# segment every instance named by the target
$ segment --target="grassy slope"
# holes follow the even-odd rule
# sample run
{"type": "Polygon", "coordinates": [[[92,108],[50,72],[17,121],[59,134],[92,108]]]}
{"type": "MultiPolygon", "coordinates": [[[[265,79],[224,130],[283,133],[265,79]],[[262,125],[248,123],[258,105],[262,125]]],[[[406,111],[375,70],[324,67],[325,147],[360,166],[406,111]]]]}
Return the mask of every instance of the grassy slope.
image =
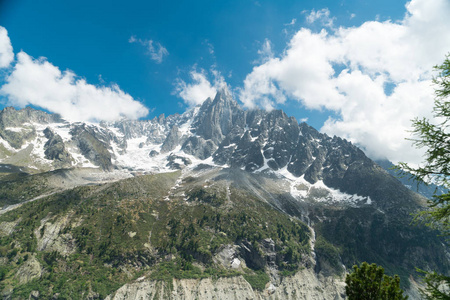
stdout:
{"type": "Polygon", "coordinates": [[[15,204],[32,199],[43,194],[53,191],[53,187],[49,186],[47,181],[48,175],[44,173],[42,174],[31,175],[24,173],[12,173],[0,177],[0,207],[7,205],[15,204]]]}
{"type": "MultiPolygon", "coordinates": [[[[77,295],[81,297],[92,291],[104,297],[125,283],[145,274],[151,278],[165,280],[169,282],[171,278],[195,278],[217,276],[233,276],[240,273],[214,264],[212,258],[222,245],[247,242],[257,253],[261,253],[260,241],[265,238],[272,238],[276,246],[278,268],[286,274],[299,268],[309,252],[309,231],[306,226],[242,191],[231,188],[231,198],[227,200],[225,188],[220,186],[207,188],[197,187],[195,182],[184,182],[189,200],[185,202],[184,197],[173,197],[170,202],[164,199],[180,174],[172,173],[137,177],[105,185],[80,187],[50,196],[25,205],[0,217],[0,222],[18,222],[13,233],[0,239],[0,255],[8,261],[0,270],[1,281],[0,290],[8,286],[14,287],[14,297],[27,298],[31,290],[39,290],[43,298],[59,293],[62,298],[77,295]],[[68,216],[70,220],[60,232],[70,242],[74,244],[74,253],[63,256],[52,248],[42,252],[37,250],[37,237],[44,235],[46,226],[41,226],[46,219],[48,223],[54,223],[64,216],[68,216]],[[34,254],[45,270],[42,277],[20,286],[14,273],[34,254]]],[[[249,282],[260,290],[269,279],[257,265],[243,273],[249,282]]]]}

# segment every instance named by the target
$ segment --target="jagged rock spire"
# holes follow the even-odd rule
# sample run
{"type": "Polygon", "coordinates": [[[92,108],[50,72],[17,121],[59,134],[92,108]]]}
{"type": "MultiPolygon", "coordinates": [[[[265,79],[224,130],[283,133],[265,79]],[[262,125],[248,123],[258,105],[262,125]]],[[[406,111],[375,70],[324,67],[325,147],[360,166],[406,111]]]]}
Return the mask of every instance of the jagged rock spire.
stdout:
{"type": "Polygon", "coordinates": [[[244,126],[245,123],[244,112],[237,102],[232,98],[231,94],[227,88],[224,87],[218,91],[213,101],[212,102],[206,101],[203,104],[200,109],[196,124],[197,128],[197,133],[205,139],[211,139],[215,144],[219,144],[228,133],[236,126],[244,126]]]}

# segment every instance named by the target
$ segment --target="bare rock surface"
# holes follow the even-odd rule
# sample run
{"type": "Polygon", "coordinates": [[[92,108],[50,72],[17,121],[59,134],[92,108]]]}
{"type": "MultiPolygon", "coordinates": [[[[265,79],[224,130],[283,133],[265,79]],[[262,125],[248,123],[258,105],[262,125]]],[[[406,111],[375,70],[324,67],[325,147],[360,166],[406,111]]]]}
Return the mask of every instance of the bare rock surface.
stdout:
{"type": "Polygon", "coordinates": [[[19,284],[25,284],[36,278],[40,278],[42,274],[42,269],[40,264],[38,260],[33,256],[31,256],[17,271],[15,277],[19,282],[19,284]]]}
{"type": "Polygon", "coordinates": [[[325,277],[320,275],[316,275],[312,269],[303,269],[291,277],[284,278],[278,286],[268,283],[266,287],[263,291],[259,291],[252,289],[251,285],[241,276],[226,278],[220,278],[216,280],[209,278],[199,280],[193,279],[173,280],[173,288],[172,290],[165,284],[161,282],[146,280],[137,281],[123,286],[113,294],[109,295],[106,299],[111,300],[163,299],[186,300],[239,299],[300,299],[311,300],[334,299],[338,300],[345,298],[345,285],[342,278],[336,277],[325,277]]]}
{"type": "Polygon", "coordinates": [[[62,233],[63,229],[68,225],[71,219],[69,215],[64,216],[51,221],[48,219],[43,219],[40,226],[34,232],[37,239],[37,249],[40,251],[56,251],[62,255],[66,255],[74,252],[76,247],[75,241],[70,233],[62,233]]]}

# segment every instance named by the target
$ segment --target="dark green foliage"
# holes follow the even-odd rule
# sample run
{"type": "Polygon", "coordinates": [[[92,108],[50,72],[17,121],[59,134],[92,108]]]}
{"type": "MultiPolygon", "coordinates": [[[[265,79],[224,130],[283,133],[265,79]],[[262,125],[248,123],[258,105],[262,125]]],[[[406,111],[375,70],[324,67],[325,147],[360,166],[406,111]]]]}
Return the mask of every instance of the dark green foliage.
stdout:
{"type": "MultiPolygon", "coordinates": [[[[450,54],[448,54],[443,63],[444,64],[434,67],[438,74],[434,79],[436,97],[433,110],[437,123],[424,118],[413,120],[414,133],[416,137],[413,141],[418,148],[423,148],[426,150],[423,164],[418,167],[412,167],[405,163],[400,163],[398,168],[411,174],[416,181],[428,183],[432,182],[449,190],[450,186],[450,135],[449,131],[450,127],[450,97],[450,54]]],[[[429,202],[429,209],[420,213],[416,216],[416,221],[425,223],[426,225],[441,231],[444,236],[448,237],[450,234],[450,193],[443,193],[445,194],[436,195],[429,202]]],[[[426,287],[423,291],[423,296],[429,299],[450,299],[450,277],[445,275],[434,272],[427,273],[422,271],[424,274],[424,280],[426,287]]]]}
{"type": "Polygon", "coordinates": [[[340,250],[330,243],[322,236],[318,236],[316,240],[315,246],[315,250],[321,270],[325,270],[332,274],[336,273],[337,274],[341,274],[344,270],[342,266],[340,254],[340,250]]]}
{"type": "Polygon", "coordinates": [[[259,270],[258,271],[252,272],[248,272],[245,274],[243,276],[248,283],[252,286],[252,288],[260,291],[264,290],[266,285],[270,280],[270,276],[263,271],[259,270]]]}
{"type": "Polygon", "coordinates": [[[157,269],[151,273],[151,279],[162,280],[169,282],[174,278],[179,279],[192,278],[196,278],[196,279],[208,277],[207,275],[203,273],[199,267],[195,266],[190,262],[183,259],[177,259],[173,261],[164,262],[158,265],[157,269]]]}
{"type": "Polygon", "coordinates": [[[9,270],[9,268],[5,266],[1,266],[0,269],[0,282],[4,280],[9,270]]]}
{"type": "Polygon", "coordinates": [[[47,181],[47,174],[40,174],[32,175],[24,173],[17,173],[15,174],[11,174],[0,178],[0,207],[5,205],[9,205],[18,203],[35,198],[36,197],[52,191],[52,188],[48,186],[47,181]]]}
{"type": "Polygon", "coordinates": [[[43,259],[47,265],[51,268],[52,267],[56,264],[57,264],[57,259],[61,257],[57,251],[51,251],[53,252],[48,252],[43,254],[43,259]]]}
{"type": "Polygon", "coordinates": [[[204,203],[210,204],[212,206],[217,207],[225,203],[225,199],[220,197],[215,193],[211,193],[207,192],[204,188],[198,187],[194,187],[187,195],[188,197],[188,201],[200,201],[204,203]]]}
{"type": "Polygon", "coordinates": [[[426,272],[422,270],[417,270],[423,274],[424,274],[423,279],[426,286],[422,291],[424,298],[430,300],[446,300],[450,299],[448,292],[445,287],[447,286],[450,281],[450,277],[434,272],[426,272]]]}
{"type": "MultiPolygon", "coordinates": [[[[368,206],[360,208],[352,208],[344,210],[322,209],[321,212],[326,221],[317,224],[315,228],[317,241],[322,237],[338,250],[341,261],[349,270],[356,262],[369,261],[383,266],[388,274],[398,274],[401,279],[402,289],[408,289],[410,283],[409,278],[411,274],[416,275],[415,268],[418,267],[423,269],[428,268],[435,269],[445,272],[449,272],[449,261],[444,252],[435,251],[431,249],[438,249],[446,241],[441,237],[437,236],[438,232],[423,225],[411,226],[414,216],[407,214],[403,215],[399,213],[395,215],[379,212],[376,207],[368,206]]],[[[323,252],[318,252],[319,267],[323,267],[322,260],[331,257],[323,255],[323,252]]],[[[329,265],[334,263],[328,259],[329,265]]],[[[399,206],[398,211],[403,207],[399,206]]]]}
{"type": "MultiPolygon", "coordinates": [[[[100,186],[90,186],[80,187],[31,202],[6,214],[0,216],[0,221],[17,222],[16,229],[11,235],[0,238],[0,252],[20,261],[34,252],[41,265],[46,271],[43,277],[19,286],[13,277],[5,279],[14,287],[14,298],[27,298],[32,290],[38,290],[43,299],[50,299],[54,293],[59,293],[61,299],[67,298],[76,299],[91,289],[96,292],[103,298],[130,280],[127,273],[115,267],[122,265],[130,266],[148,266],[154,264],[154,260],[142,244],[148,239],[148,234],[151,229],[151,222],[155,220],[148,209],[152,202],[149,195],[157,198],[165,195],[179,174],[175,173],[140,177],[100,186]],[[41,221],[46,218],[49,223],[54,223],[60,216],[71,216],[72,223],[61,230],[59,234],[67,234],[74,239],[76,249],[75,253],[64,256],[55,251],[45,252],[36,252],[37,239],[35,234],[39,236],[46,232],[46,226],[42,226],[40,230],[36,231],[41,225],[41,221]],[[128,232],[136,232],[136,236],[132,239],[128,232]],[[16,240],[21,247],[11,247],[16,240]],[[19,252],[24,251],[24,257],[18,257],[19,252]],[[131,220],[138,220],[137,224],[131,220]]],[[[11,268],[17,269],[19,265],[10,265],[11,268]]]]}
{"type": "Polygon", "coordinates": [[[353,272],[346,276],[346,293],[349,300],[400,300],[407,299],[409,296],[403,296],[403,290],[400,289],[400,279],[396,274],[393,278],[384,274],[384,269],[374,264],[370,265],[364,261],[359,268],[357,265],[353,266],[353,272]]]}
{"type": "Polygon", "coordinates": [[[11,260],[16,257],[17,253],[18,253],[18,249],[14,248],[15,249],[10,250],[6,256],[9,260],[11,260]]]}

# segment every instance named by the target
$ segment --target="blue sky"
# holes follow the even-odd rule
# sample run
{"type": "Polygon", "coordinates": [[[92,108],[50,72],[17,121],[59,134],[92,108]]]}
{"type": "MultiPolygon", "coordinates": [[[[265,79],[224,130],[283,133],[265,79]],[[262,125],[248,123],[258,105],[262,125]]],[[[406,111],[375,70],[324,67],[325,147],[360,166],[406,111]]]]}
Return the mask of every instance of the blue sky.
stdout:
{"type": "MultiPolygon", "coordinates": [[[[102,118],[88,110],[111,110],[111,117],[122,114],[132,117],[152,118],[160,114],[182,113],[190,106],[200,103],[217,88],[226,84],[237,99],[247,107],[280,108],[326,133],[343,136],[362,146],[373,157],[385,156],[393,160],[415,160],[418,154],[411,154],[410,158],[400,153],[411,146],[403,141],[409,120],[419,113],[429,117],[425,112],[432,107],[432,92],[429,88],[430,68],[441,61],[450,49],[450,38],[437,39],[444,32],[448,32],[450,24],[446,20],[450,12],[448,0],[380,1],[351,0],[333,1],[187,1],[57,1],[5,0],[0,2],[0,26],[5,29],[3,46],[0,38],[0,53],[8,53],[8,40],[13,49],[14,59],[0,67],[0,109],[9,104],[18,107],[32,105],[63,114],[67,111],[67,118],[102,118]],[[398,106],[403,117],[384,128],[383,111],[391,111],[398,106]],[[53,94],[64,100],[74,94],[85,95],[86,99],[75,99],[57,106],[53,94]],[[411,107],[405,99],[411,96],[404,89],[421,98],[410,100],[423,104],[411,107]],[[428,48],[416,49],[425,42],[431,44],[428,48]],[[404,69],[407,61],[415,68],[404,69]],[[361,110],[369,115],[357,116],[361,110]],[[409,73],[409,77],[401,76],[401,72],[409,73]],[[426,92],[417,94],[416,88],[426,92]],[[362,85],[368,88],[357,90],[362,85]]],[[[399,112],[393,111],[391,116],[398,116],[399,112]]]]}
{"type": "MultiPolygon", "coordinates": [[[[340,24],[357,26],[368,19],[400,18],[405,12],[405,1],[177,1],[132,1],[126,3],[122,1],[45,1],[5,0],[1,9],[0,25],[7,29],[13,46],[16,51],[22,50],[31,56],[37,58],[42,56],[62,70],[69,69],[93,84],[107,84],[116,83],[134,98],[144,102],[152,111],[149,116],[182,112],[187,108],[182,99],[173,94],[176,78],[189,79],[189,73],[194,65],[207,70],[213,65],[223,74],[231,87],[240,87],[246,75],[252,70],[254,61],[258,59],[258,51],[266,39],[271,40],[276,52],[282,52],[291,35],[302,26],[306,26],[305,17],[312,10],[328,8],[340,24]],[[128,43],[131,36],[144,40],[151,40],[164,46],[169,53],[160,64],[150,58],[144,45],[128,43]],[[292,26],[285,26],[294,19],[298,21],[292,26]],[[209,53],[212,46],[215,53],[209,53]],[[356,14],[352,20],[350,14],[356,14]]],[[[320,128],[327,114],[318,114],[309,118],[310,123],[320,128]]],[[[296,108],[295,116],[301,119],[314,112],[305,112],[296,108]]],[[[319,26],[309,26],[317,30],[319,26]]]]}

